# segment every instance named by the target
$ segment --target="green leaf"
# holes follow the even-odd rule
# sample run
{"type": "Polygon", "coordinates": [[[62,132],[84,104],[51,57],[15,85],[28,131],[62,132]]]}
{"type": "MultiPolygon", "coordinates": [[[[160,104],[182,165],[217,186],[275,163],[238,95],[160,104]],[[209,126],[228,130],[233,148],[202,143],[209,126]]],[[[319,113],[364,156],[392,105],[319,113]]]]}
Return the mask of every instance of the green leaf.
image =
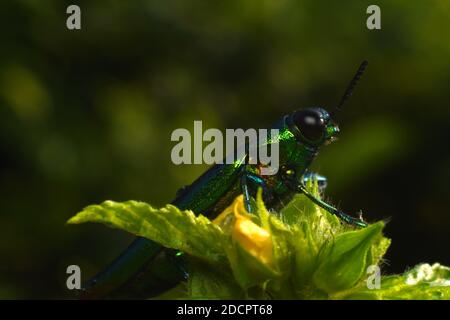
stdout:
{"type": "Polygon", "coordinates": [[[306,223],[302,223],[300,227],[295,228],[293,245],[294,247],[294,278],[295,286],[300,290],[309,284],[312,278],[313,273],[317,268],[317,260],[319,248],[313,237],[311,235],[311,226],[306,223]]]}
{"type": "Polygon", "coordinates": [[[364,283],[339,298],[345,299],[374,299],[397,300],[402,299],[413,300],[424,300],[435,299],[450,300],[450,268],[436,263],[432,265],[426,264],[421,264],[401,275],[385,276],[381,278],[380,288],[370,290],[364,283]]]}
{"type": "Polygon", "coordinates": [[[214,262],[226,262],[226,257],[222,246],[225,236],[220,227],[214,224],[207,218],[201,215],[197,216],[191,211],[182,211],[172,205],[168,205],[160,209],[156,209],[145,203],[136,201],[128,201],[123,203],[119,203],[111,201],[107,201],[99,205],[90,205],[67,222],[71,224],[77,224],[87,222],[99,222],[114,228],[118,228],[139,236],[144,237],[157,242],[166,247],[180,250],[194,256],[214,262]]]}
{"type": "Polygon", "coordinates": [[[363,229],[344,233],[337,236],[334,242],[329,246],[325,252],[318,270],[315,272],[313,280],[317,287],[329,293],[345,290],[355,285],[361,278],[365,274],[367,262],[367,255],[374,241],[381,233],[384,226],[384,222],[379,222],[363,229]]]}
{"type": "Polygon", "coordinates": [[[369,257],[368,265],[379,265],[382,260],[382,259],[389,247],[391,243],[391,240],[385,237],[380,234],[374,242],[371,249],[369,257]]]}
{"type": "Polygon", "coordinates": [[[245,297],[244,292],[237,284],[234,280],[230,271],[223,266],[212,265],[198,260],[190,259],[189,264],[188,296],[192,299],[242,299],[245,297]]]}

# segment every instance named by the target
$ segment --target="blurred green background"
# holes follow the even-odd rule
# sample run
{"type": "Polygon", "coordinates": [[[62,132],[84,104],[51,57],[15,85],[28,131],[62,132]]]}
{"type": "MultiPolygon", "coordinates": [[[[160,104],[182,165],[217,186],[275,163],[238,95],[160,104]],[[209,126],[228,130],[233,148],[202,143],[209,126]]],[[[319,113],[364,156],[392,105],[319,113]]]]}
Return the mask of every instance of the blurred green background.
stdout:
{"type": "Polygon", "coordinates": [[[338,141],[322,150],[313,168],[330,178],[327,193],[333,203],[351,214],[362,210],[369,221],[391,218],[385,233],[393,239],[384,268],[385,272],[401,272],[419,262],[440,262],[450,266],[450,148],[450,4],[448,0],[376,1],[381,8],[382,29],[374,32],[366,28],[366,9],[373,1],[255,0],[226,1],[184,0],[120,1],[2,0],[0,6],[0,217],[0,298],[68,298],[73,296],[65,287],[66,267],[71,264],[80,265],[84,280],[99,270],[125,247],[133,237],[100,225],[65,226],[65,221],[85,206],[108,199],[119,201],[133,199],[146,201],[156,206],[170,202],[178,188],[193,181],[206,167],[198,165],[174,166],[170,159],[170,132],[179,127],[193,128],[193,120],[203,120],[204,127],[229,128],[263,128],[297,108],[321,105],[330,108],[335,105],[362,59],[369,59],[370,66],[339,119],[342,133],[338,141]],[[79,4],[82,11],[82,31],[69,31],[66,27],[66,9],[69,4],[79,4]]]}

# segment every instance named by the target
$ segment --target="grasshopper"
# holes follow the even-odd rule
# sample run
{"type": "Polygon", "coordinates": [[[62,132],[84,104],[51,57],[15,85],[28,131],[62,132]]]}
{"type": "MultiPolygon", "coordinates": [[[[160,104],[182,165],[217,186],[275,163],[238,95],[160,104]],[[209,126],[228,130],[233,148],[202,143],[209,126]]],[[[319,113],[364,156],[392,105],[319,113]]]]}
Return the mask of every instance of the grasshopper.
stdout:
{"type": "MultiPolygon", "coordinates": [[[[243,194],[245,206],[250,213],[252,209],[251,202],[258,188],[262,188],[264,201],[268,209],[279,210],[292,199],[295,194],[302,193],[318,206],[337,216],[342,222],[361,227],[367,226],[361,216],[357,218],[348,215],[311,194],[304,185],[308,180],[315,179],[323,189],[326,184],[326,178],[307,170],[318,153],[320,147],[334,140],[340,129],[333,118],[352,94],[355,87],[369,62],[363,61],[348,86],[341,100],[331,114],[323,108],[317,107],[298,110],[281,118],[272,128],[278,129],[278,136],[268,136],[266,144],[278,143],[280,169],[275,175],[260,175],[262,163],[249,164],[246,153],[232,163],[215,164],[190,185],[179,190],[172,204],[182,210],[190,210],[197,214],[201,213],[212,219],[222,212],[238,195],[243,194]]],[[[164,247],[148,239],[137,237],[125,251],[103,271],[87,282],[82,289],[82,298],[108,298],[123,297],[146,298],[155,296],[173,287],[188,276],[183,265],[183,254],[164,247]]]]}

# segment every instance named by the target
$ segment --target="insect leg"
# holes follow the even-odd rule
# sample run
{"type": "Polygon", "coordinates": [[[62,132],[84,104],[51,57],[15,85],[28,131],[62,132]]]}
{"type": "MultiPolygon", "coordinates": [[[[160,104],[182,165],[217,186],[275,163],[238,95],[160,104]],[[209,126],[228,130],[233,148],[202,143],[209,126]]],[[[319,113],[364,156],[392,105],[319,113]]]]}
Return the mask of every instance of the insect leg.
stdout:
{"type": "Polygon", "coordinates": [[[244,203],[247,211],[251,213],[253,211],[251,205],[251,201],[250,186],[258,188],[258,186],[262,188],[264,193],[267,193],[267,188],[265,182],[261,177],[245,168],[244,167],[243,172],[241,178],[241,184],[242,192],[244,196],[244,203]]]}
{"type": "Polygon", "coordinates": [[[343,221],[347,223],[361,227],[366,227],[368,223],[364,222],[361,218],[355,218],[349,215],[348,215],[332,206],[321,200],[317,198],[307,190],[304,184],[299,184],[297,188],[298,188],[298,191],[302,193],[310,199],[314,203],[330,213],[334,214],[335,215],[343,221]]]}
{"type": "Polygon", "coordinates": [[[244,173],[241,177],[241,187],[244,198],[244,203],[245,207],[248,212],[252,212],[251,204],[251,200],[249,188],[247,178],[247,176],[245,172],[244,173]]]}

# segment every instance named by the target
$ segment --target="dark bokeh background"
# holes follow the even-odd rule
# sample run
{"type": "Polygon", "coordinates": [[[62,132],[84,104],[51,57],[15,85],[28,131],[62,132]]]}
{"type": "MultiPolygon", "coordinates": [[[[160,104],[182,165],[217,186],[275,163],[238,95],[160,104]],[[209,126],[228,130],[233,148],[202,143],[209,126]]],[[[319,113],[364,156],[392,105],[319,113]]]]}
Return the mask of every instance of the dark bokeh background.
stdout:
{"type": "Polygon", "coordinates": [[[339,141],[322,150],[314,167],[329,178],[328,197],[351,214],[361,209],[369,221],[391,217],[385,233],[393,239],[385,272],[400,272],[420,262],[440,262],[450,266],[449,234],[450,228],[450,106],[450,3],[446,1],[376,1],[382,11],[382,31],[371,31],[366,28],[366,8],[372,1],[352,1],[338,2],[310,0],[168,1],[50,1],[2,0],[0,6],[0,241],[0,298],[45,298],[72,297],[65,287],[65,271],[68,264],[80,264],[84,277],[90,276],[121,251],[131,239],[130,235],[98,225],[65,226],[65,221],[86,205],[107,200],[142,200],[158,206],[170,202],[178,187],[190,183],[204,170],[204,166],[174,166],[170,160],[170,132],[179,127],[191,128],[194,120],[203,120],[205,127],[230,128],[265,128],[282,115],[300,107],[322,105],[329,108],[336,104],[363,57],[371,63],[361,83],[339,119],[342,133],[339,141]],[[74,2],[82,8],[82,31],[66,30],[66,7],[74,2]]]}

